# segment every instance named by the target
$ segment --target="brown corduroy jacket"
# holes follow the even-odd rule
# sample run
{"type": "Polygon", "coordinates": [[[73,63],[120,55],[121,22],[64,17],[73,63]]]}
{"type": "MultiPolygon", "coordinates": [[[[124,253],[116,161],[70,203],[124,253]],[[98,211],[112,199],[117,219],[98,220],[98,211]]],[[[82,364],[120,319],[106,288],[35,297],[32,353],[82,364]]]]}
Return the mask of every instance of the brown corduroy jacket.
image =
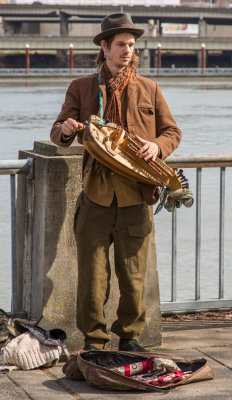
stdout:
{"type": "MultiPolygon", "coordinates": [[[[159,157],[164,159],[174,151],[180,142],[181,137],[181,133],[162,94],[158,84],[146,78],[134,74],[127,86],[127,95],[128,103],[126,116],[128,131],[141,137],[147,140],[155,142],[159,145],[160,151],[159,157]]],[[[51,139],[55,144],[65,147],[70,145],[75,137],[71,137],[65,143],[62,139],[62,124],[66,119],[71,118],[83,123],[88,119],[90,115],[99,115],[99,100],[98,73],[73,80],[70,85],[67,91],[65,100],[61,111],[52,127],[51,134],[51,139]]],[[[101,85],[103,96],[103,108],[105,108],[106,102],[106,89],[105,85],[101,85]]]]}

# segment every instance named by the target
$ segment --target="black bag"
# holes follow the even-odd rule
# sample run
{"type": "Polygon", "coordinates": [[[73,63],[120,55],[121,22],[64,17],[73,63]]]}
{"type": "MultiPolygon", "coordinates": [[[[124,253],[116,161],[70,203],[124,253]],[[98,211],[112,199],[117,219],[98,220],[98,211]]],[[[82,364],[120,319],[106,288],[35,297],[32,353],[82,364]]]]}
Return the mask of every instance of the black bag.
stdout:
{"type": "Polygon", "coordinates": [[[16,336],[15,334],[15,330],[11,328],[8,315],[6,312],[1,309],[0,310],[0,349],[6,346],[8,342],[16,336]]]}
{"type": "Polygon", "coordinates": [[[61,329],[56,328],[52,323],[42,316],[36,321],[30,321],[25,319],[15,318],[10,318],[8,314],[4,310],[0,309],[0,348],[4,347],[15,337],[27,331],[28,331],[34,336],[42,343],[49,346],[62,346],[67,337],[65,332],[61,329]]]}

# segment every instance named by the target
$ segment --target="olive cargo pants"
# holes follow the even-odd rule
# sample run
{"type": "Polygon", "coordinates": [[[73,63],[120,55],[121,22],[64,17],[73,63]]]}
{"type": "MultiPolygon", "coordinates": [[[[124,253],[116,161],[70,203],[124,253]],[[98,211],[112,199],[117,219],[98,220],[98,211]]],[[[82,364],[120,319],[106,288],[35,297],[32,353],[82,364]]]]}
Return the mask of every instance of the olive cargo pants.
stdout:
{"type": "Polygon", "coordinates": [[[104,306],[109,298],[111,273],[109,259],[109,246],[114,243],[115,270],[119,283],[120,297],[117,312],[118,319],[112,325],[111,330],[121,338],[138,339],[144,326],[145,320],[144,289],[145,272],[146,272],[149,237],[152,227],[152,208],[144,204],[118,208],[116,199],[110,207],[104,207],[89,200],[83,192],[79,195],[75,223],[78,258],[78,282],[77,305],[77,326],[85,337],[85,344],[91,344],[103,349],[106,342],[110,339],[104,315],[104,306]]]}

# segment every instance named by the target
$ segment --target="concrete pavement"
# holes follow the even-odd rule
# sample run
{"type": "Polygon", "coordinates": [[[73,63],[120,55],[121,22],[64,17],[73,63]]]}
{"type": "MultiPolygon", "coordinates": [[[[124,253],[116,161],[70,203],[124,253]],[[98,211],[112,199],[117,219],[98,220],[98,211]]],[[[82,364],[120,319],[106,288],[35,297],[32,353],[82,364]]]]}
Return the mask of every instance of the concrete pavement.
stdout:
{"type": "Polygon", "coordinates": [[[174,354],[188,359],[207,358],[214,373],[214,380],[205,381],[191,384],[175,388],[168,393],[163,395],[153,393],[135,392],[112,392],[100,390],[90,386],[85,382],[79,382],[68,380],[62,373],[62,363],[49,369],[40,369],[29,371],[14,371],[7,374],[0,374],[0,400],[70,400],[74,399],[85,400],[149,400],[154,399],[158,400],[162,399],[173,400],[232,400],[232,323],[214,322],[205,321],[197,322],[163,322],[163,343],[161,347],[155,350],[164,352],[170,354],[170,357],[174,354]]]}

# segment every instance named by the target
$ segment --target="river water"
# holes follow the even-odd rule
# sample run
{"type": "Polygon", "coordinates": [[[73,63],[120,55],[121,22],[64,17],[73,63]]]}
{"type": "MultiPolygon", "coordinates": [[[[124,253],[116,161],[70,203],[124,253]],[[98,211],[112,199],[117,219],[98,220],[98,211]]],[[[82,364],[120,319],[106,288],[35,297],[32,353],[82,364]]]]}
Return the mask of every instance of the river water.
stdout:
{"type": "MultiPolygon", "coordinates": [[[[159,82],[163,93],[176,120],[183,133],[182,142],[175,154],[200,153],[232,153],[232,78],[226,78],[165,78],[160,78],[159,82]]],[[[64,94],[71,79],[65,78],[19,79],[0,79],[0,160],[17,159],[19,149],[33,149],[34,140],[48,140],[51,126],[57,115],[64,100],[64,94]]],[[[218,298],[218,245],[219,185],[219,170],[212,168],[204,171],[202,179],[202,238],[201,279],[201,294],[203,298],[218,298]]],[[[195,206],[190,209],[180,208],[177,215],[177,241],[178,245],[177,258],[178,269],[177,276],[178,300],[189,300],[194,298],[195,232],[195,206]]],[[[10,310],[11,287],[10,224],[10,193],[9,176],[0,176],[0,280],[1,284],[0,297],[0,308],[10,310]]],[[[155,217],[157,241],[161,300],[170,300],[171,260],[170,254],[171,236],[171,215],[164,210],[159,215],[155,217]]],[[[226,175],[226,209],[225,232],[225,293],[226,297],[232,297],[232,245],[231,241],[232,233],[232,171],[228,167],[226,175]]],[[[195,171],[188,169],[184,174],[189,178],[191,188],[195,194],[195,171]]]]}

